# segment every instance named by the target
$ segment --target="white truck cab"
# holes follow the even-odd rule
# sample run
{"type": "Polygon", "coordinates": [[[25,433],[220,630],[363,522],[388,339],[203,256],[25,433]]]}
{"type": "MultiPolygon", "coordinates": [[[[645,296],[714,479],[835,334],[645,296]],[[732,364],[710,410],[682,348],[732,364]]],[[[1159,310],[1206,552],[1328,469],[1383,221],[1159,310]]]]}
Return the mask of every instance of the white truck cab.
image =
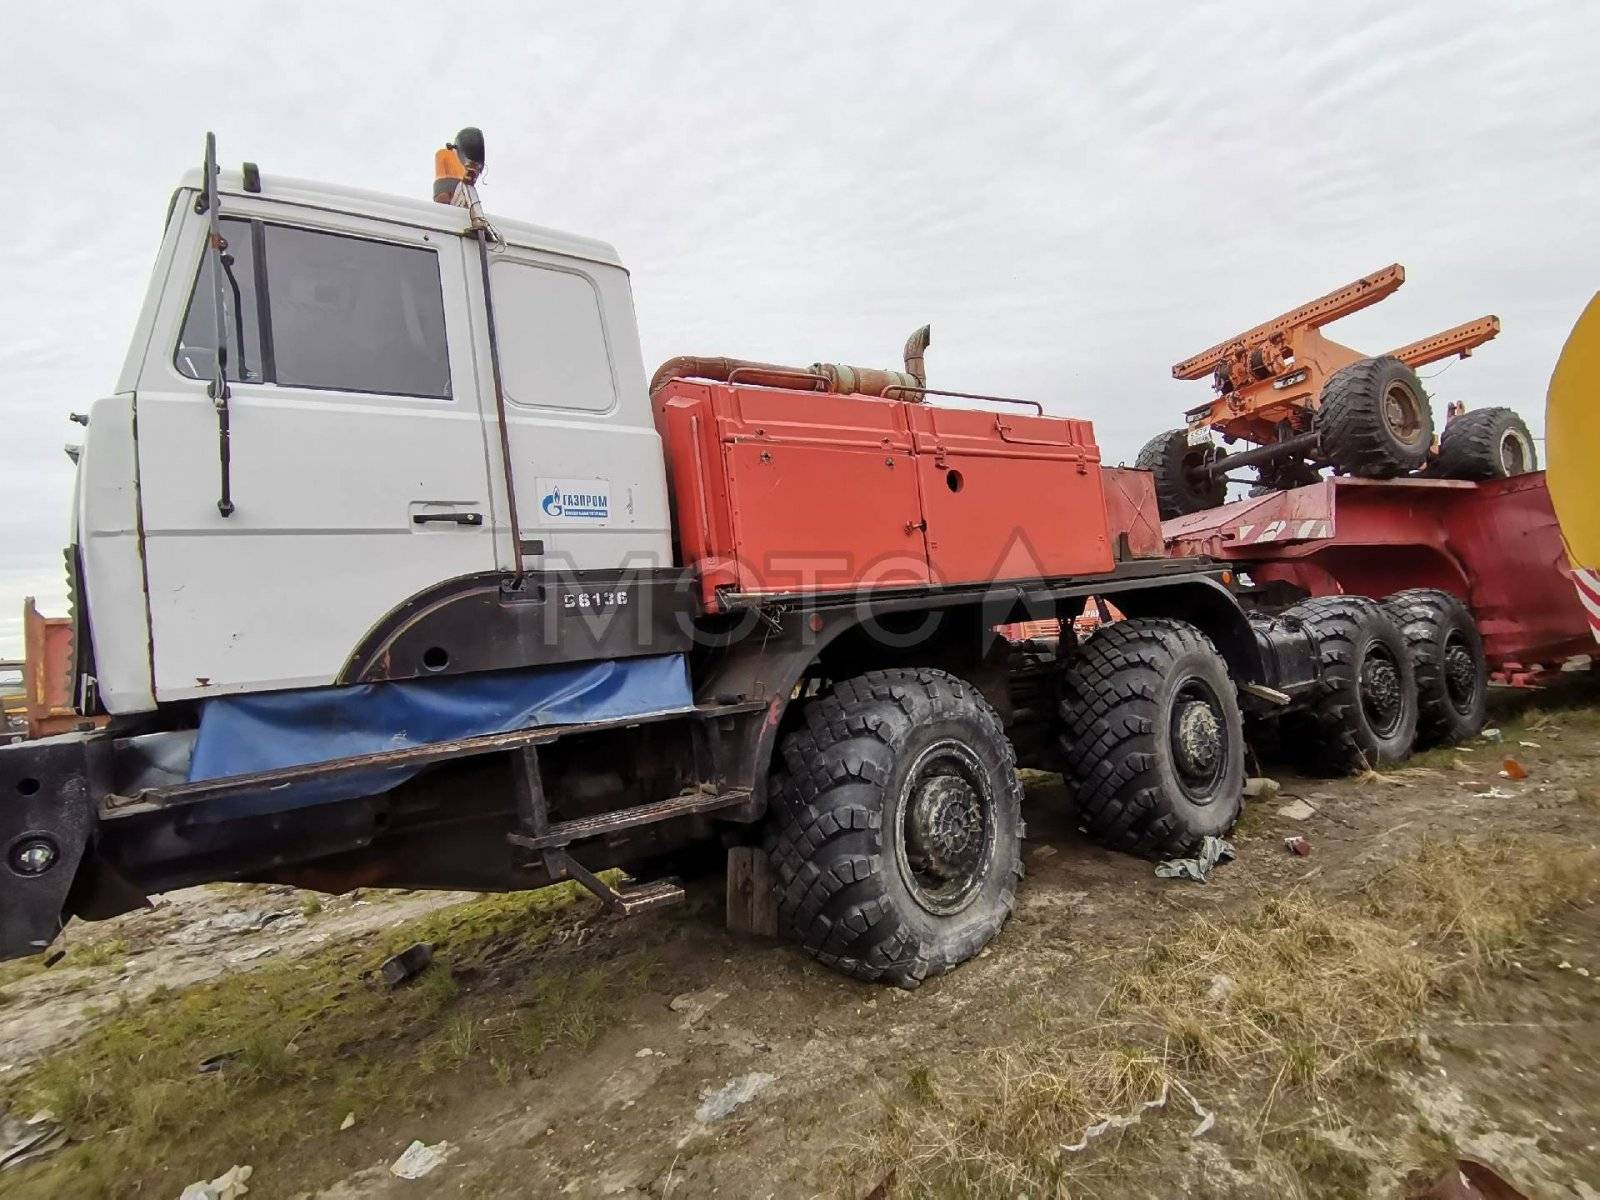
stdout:
{"type": "Polygon", "coordinates": [[[208,254],[203,172],[189,172],[174,195],[156,267],[115,393],[93,405],[80,464],[77,540],[83,597],[92,610],[93,675],[101,702],[112,715],[143,711],[169,701],[339,683],[350,658],[391,613],[426,602],[453,581],[501,578],[520,554],[528,569],[582,573],[672,566],[664,461],[649,406],[627,273],[610,245],[496,217],[486,272],[467,209],[255,173],[219,171],[217,220],[225,254],[208,254]],[[209,390],[216,367],[217,262],[223,265],[232,513],[219,511],[219,421],[209,390]],[[504,389],[504,455],[494,391],[484,278],[488,277],[504,389]],[[514,480],[517,537],[509,517],[506,480],[514,480]]]}

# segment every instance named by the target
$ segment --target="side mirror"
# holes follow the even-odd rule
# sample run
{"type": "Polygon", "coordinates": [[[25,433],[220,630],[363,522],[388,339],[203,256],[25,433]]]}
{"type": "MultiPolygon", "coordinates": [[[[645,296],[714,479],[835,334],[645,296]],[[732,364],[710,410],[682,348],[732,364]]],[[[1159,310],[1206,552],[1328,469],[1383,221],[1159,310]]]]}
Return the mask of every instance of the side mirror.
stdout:
{"type": "Polygon", "coordinates": [[[474,179],[483,170],[485,163],[485,152],[484,137],[481,129],[474,127],[465,127],[457,134],[453,145],[470,178],[474,179]]]}

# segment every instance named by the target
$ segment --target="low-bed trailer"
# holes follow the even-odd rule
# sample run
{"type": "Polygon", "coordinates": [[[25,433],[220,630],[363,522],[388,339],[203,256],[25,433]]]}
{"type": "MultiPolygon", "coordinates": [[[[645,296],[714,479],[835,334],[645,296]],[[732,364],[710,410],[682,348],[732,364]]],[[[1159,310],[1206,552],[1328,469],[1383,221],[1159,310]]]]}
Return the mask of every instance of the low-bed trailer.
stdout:
{"type": "Polygon", "coordinates": [[[1279,602],[1297,596],[1384,595],[1424,588],[1459,598],[1470,611],[1495,681],[1522,685],[1574,658],[1594,656],[1596,631],[1582,600],[1585,584],[1571,565],[1543,471],[1478,482],[1440,479],[1367,480],[1332,476],[1293,490],[1270,492],[1164,522],[1163,536],[1171,554],[1234,564],[1259,594],[1277,595],[1279,602]]]}
{"type": "Polygon", "coordinates": [[[1018,749],[1063,771],[1082,827],[1108,844],[1149,855],[1183,852],[1233,825],[1244,779],[1244,716],[1281,716],[1333,771],[1405,754],[1418,725],[1414,674],[1397,630],[1378,606],[1313,600],[1279,616],[1241,606],[1227,560],[1163,553],[1149,474],[1102,468],[1090,423],[927,386],[925,329],[911,338],[903,371],[674,359],[645,384],[625,270],[607,245],[484,215],[475,196],[482,136],[468,129],[439,161],[438,205],[214,167],[214,154],[178,188],[121,380],[86,416],[70,550],[74,709],[97,727],[0,749],[0,958],[42,951],[70,917],[107,918],[172,888],[213,880],[283,882],[332,892],[363,886],[514,890],[575,879],[618,913],[640,912],[683,895],[669,874],[684,847],[706,842],[770,853],[781,929],[821,960],[859,977],[910,986],[975,954],[1006,920],[1022,870],[1018,749]],[[1126,618],[1039,655],[1019,655],[997,626],[1071,616],[1091,595],[1109,599],[1126,618]],[[1329,602],[1362,645],[1330,656],[1315,632],[1329,602]],[[615,888],[596,873],[623,866],[642,883],[615,888]]]}

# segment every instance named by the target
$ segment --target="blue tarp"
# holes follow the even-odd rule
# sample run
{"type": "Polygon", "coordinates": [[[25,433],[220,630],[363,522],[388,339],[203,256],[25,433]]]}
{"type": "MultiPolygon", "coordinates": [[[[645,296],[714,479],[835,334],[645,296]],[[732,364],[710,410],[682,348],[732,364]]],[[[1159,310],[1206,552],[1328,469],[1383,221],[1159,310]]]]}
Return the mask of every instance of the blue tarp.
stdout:
{"type": "MultiPolygon", "coordinates": [[[[498,672],[218,698],[205,703],[189,774],[190,781],[215,779],[538,726],[635,717],[688,709],[693,703],[684,656],[666,655],[498,672]]],[[[411,767],[308,781],[227,802],[225,816],[235,816],[374,794],[396,786],[421,768],[411,767]]]]}

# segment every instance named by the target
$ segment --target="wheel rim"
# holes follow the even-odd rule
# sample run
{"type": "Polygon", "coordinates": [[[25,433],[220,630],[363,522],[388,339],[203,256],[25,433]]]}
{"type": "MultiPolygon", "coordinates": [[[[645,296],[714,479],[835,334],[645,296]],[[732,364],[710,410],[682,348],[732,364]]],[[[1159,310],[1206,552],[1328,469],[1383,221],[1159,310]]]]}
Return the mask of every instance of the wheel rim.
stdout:
{"type": "Polygon", "coordinates": [[[1453,632],[1447,639],[1444,654],[1444,678],[1446,694],[1450,704],[1458,714],[1467,715],[1473,710],[1477,698],[1478,684],[1477,660],[1469,644],[1459,632],[1453,632]]]}
{"type": "Polygon", "coordinates": [[[1215,797],[1215,793],[1229,766],[1226,717],[1220,700],[1207,681],[1190,676],[1179,686],[1169,716],[1169,740],[1175,772],[1181,791],[1196,804],[1209,804],[1215,797]]]}
{"type": "Polygon", "coordinates": [[[916,903],[936,915],[953,915],[973,903],[989,870],[995,840],[994,807],[987,774],[976,754],[960,742],[945,739],[923,750],[906,776],[899,799],[895,849],[901,875],[916,903]]]}
{"type": "Polygon", "coordinates": [[[1386,389],[1381,406],[1383,419],[1390,433],[1399,441],[1412,446],[1422,439],[1423,425],[1420,402],[1411,389],[1403,383],[1396,382],[1386,389]]]}
{"type": "Polygon", "coordinates": [[[1505,474],[1509,476],[1524,473],[1528,468],[1528,449],[1519,433],[1514,430],[1507,430],[1502,436],[1500,442],[1500,463],[1505,474]]]}
{"type": "Polygon", "coordinates": [[[1381,737],[1391,736],[1399,729],[1404,713],[1403,679],[1399,666],[1387,647],[1374,643],[1363,657],[1360,673],[1361,705],[1370,727],[1381,737]]]}

